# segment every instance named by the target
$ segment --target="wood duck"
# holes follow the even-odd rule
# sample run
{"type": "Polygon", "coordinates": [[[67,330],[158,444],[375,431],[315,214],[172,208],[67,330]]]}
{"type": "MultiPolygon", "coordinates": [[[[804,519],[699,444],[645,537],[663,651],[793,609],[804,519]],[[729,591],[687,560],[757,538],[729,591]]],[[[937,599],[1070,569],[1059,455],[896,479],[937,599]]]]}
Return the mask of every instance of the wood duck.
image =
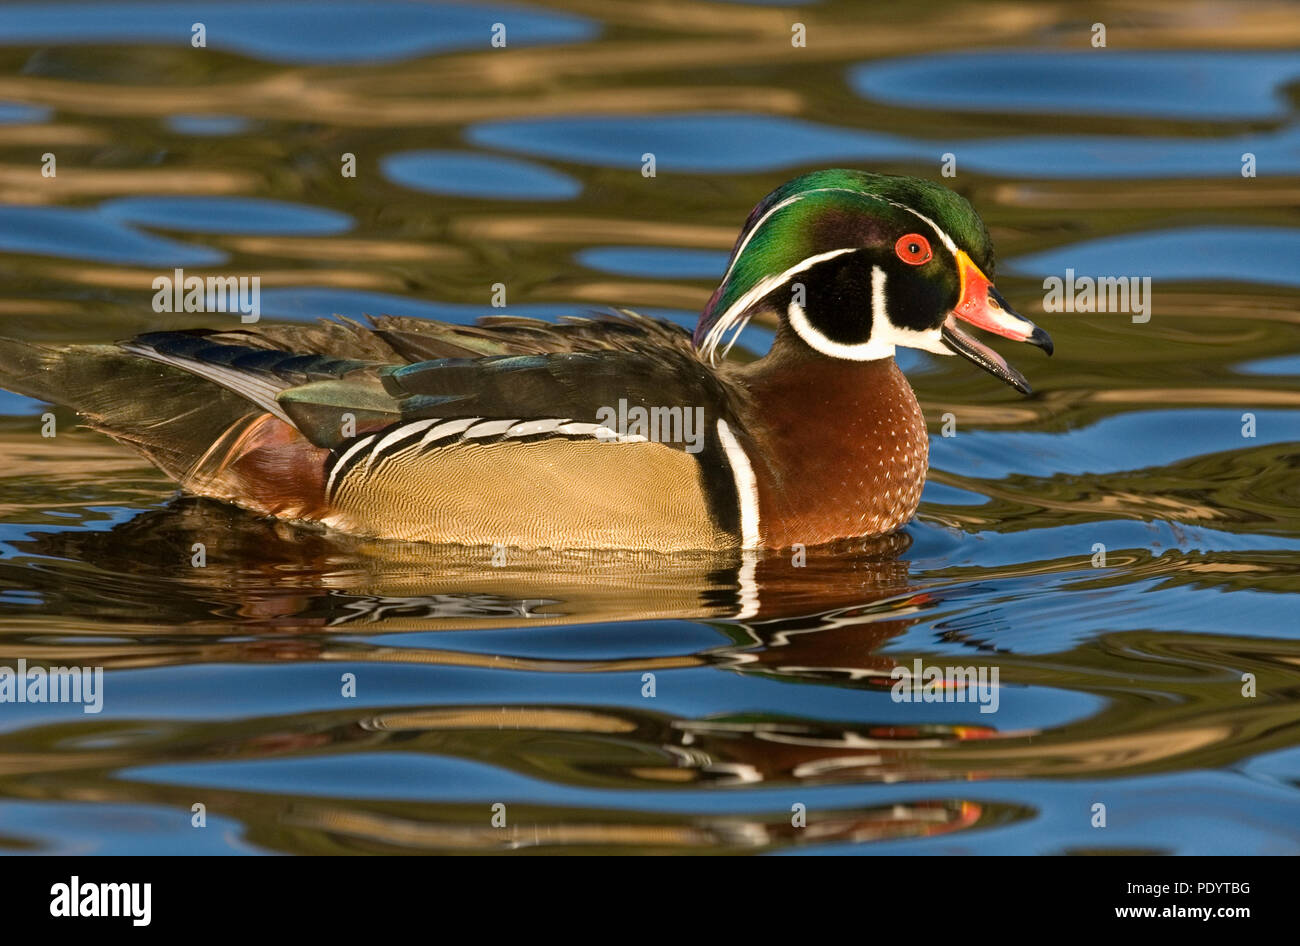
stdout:
{"type": "Polygon", "coordinates": [[[959,321],[1052,351],[1048,335],[1012,310],[990,281],[994,259],[986,228],[966,200],[934,182],[848,170],[826,170],[800,176],[772,192],[751,213],[695,332],[628,312],[553,322],[492,316],[471,327],[393,316],[241,330],[158,331],[114,345],[47,346],[0,339],[0,383],[14,391],[75,408],[91,427],[135,448],[190,492],[231,502],[254,512],[381,538],[476,545],[571,549],[706,550],[784,548],[892,532],[916,511],[927,469],[927,429],[914,393],[892,357],[898,345],[967,358],[1025,394],[1029,384],[1000,356],[958,328],[959,321]],[[779,324],[770,352],[749,364],[718,363],[749,319],[762,313],[779,324]]]}

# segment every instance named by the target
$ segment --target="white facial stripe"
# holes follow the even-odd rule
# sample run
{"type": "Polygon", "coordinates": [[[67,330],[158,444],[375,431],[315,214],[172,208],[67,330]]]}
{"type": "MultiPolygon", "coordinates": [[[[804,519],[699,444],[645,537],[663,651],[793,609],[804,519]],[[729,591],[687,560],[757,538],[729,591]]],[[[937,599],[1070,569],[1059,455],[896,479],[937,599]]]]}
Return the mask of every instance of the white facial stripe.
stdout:
{"type": "Polygon", "coordinates": [[[795,276],[820,263],[846,253],[855,252],[859,247],[844,247],[809,257],[779,274],[762,279],[731,306],[709,331],[701,345],[701,349],[711,355],[728,329],[751,307],[772,291],[791,280],[795,276]]]}
{"type": "Polygon", "coordinates": [[[867,342],[852,344],[836,342],[828,338],[812,325],[803,308],[792,302],[786,311],[790,326],[802,340],[816,351],[831,357],[855,361],[870,361],[894,356],[897,346],[910,347],[942,354],[953,354],[943,343],[939,329],[917,331],[896,326],[890,321],[888,313],[887,274],[878,266],[872,267],[871,331],[867,342]]]}
{"type": "MultiPolygon", "coordinates": [[[[732,260],[723,278],[724,283],[730,276],[736,263],[742,256],[745,250],[754,236],[771,217],[778,212],[816,191],[807,191],[798,193],[778,203],[768,210],[754,225],[748,232],[733,254],[732,260]]],[[[820,190],[832,190],[828,188],[820,190]]]]}
{"type": "Polygon", "coordinates": [[[742,549],[756,549],[762,547],[759,526],[759,505],[756,478],[751,464],[743,448],[724,420],[718,419],[717,431],[732,471],[736,486],[740,516],[742,549]]]}
{"type": "MultiPolygon", "coordinates": [[[[953,351],[943,344],[941,330],[937,328],[920,331],[899,327],[886,321],[884,337],[892,347],[906,347],[925,351],[941,355],[954,355],[953,351]]],[[[873,334],[877,326],[873,325],[873,334]]]]}
{"type": "Polygon", "coordinates": [[[891,201],[886,202],[909,212],[929,225],[939,237],[941,241],[944,245],[955,257],[958,251],[958,248],[953,240],[931,219],[908,206],[903,204],[891,201]]]}
{"type": "Polygon", "coordinates": [[[932,219],[907,205],[875,194],[865,193],[850,188],[838,187],[824,187],[801,192],[785,199],[772,207],[756,222],[736,249],[731,262],[723,278],[723,282],[730,277],[736,264],[753,238],[768,220],[778,212],[814,193],[838,192],[849,193],[863,198],[877,200],[906,211],[910,213],[930,226],[943,244],[954,255],[958,252],[958,248],[950,236],[937,225],[932,219]]]}
{"type": "MultiPolygon", "coordinates": [[[[835,250],[809,257],[777,276],[764,278],[731,306],[714,324],[701,342],[700,349],[712,363],[716,362],[717,349],[726,333],[734,329],[734,333],[723,354],[724,358],[748,320],[744,314],[748,308],[798,273],[823,260],[862,247],[849,247],[835,250]]],[[[944,246],[955,256],[959,252],[956,243],[934,220],[905,204],[877,195],[842,187],[824,187],[801,192],[781,201],[768,210],[750,229],[736,249],[723,279],[724,284],[731,276],[737,263],[758,231],[778,212],[814,193],[841,192],[868,199],[877,200],[908,212],[929,226],[944,246]]],[[[924,334],[899,330],[910,335],[924,334]]]]}

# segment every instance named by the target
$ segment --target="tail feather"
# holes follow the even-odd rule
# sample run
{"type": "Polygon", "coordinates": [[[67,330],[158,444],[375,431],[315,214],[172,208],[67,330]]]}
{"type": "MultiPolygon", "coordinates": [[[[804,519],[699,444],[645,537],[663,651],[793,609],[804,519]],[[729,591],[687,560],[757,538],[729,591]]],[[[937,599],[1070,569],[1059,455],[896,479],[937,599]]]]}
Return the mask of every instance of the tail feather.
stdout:
{"type": "Polygon", "coordinates": [[[170,476],[184,485],[197,464],[233,425],[264,411],[244,397],[181,368],[144,358],[112,345],[44,346],[0,337],[0,386],[27,396],[68,407],[81,414],[89,426],[137,449],[170,476]]]}
{"type": "Polygon", "coordinates": [[[51,346],[38,345],[0,337],[0,387],[40,400],[57,403],[59,398],[56,373],[51,370],[52,363],[56,361],[58,349],[51,346]]]}

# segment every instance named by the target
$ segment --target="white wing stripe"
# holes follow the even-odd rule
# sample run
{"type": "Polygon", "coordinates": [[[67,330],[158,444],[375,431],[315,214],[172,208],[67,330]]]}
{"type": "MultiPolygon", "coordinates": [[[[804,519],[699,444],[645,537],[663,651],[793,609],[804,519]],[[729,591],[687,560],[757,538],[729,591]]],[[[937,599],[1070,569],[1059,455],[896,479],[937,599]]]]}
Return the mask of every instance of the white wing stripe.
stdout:
{"type": "Polygon", "coordinates": [[[473,424],[481,420],[480,417],[469,418],[450,421],[433,428],[422,439],[418,447],[422,448],[437,440],[460,433],[473,424]]]}
{"type": "Polygon", "coordinates": [[[475,425],[466,430],[462,435],[464,439],[491,437],[505,434],[511,427],[519,422],[518,417],[513,419],[486,421],[475,425]]]}
{"type": "Polygon", "coordinates": [[[351,456],[375,440],[375,435],[371,434],[354,443],[345,453],[341,455],[332,468],[326,487],[326,496],[332,495],[335,485],[336,478],[351,456]]]}
{"type": "Polygon", "coordinates": [[[575,423],[566,418],[549,418],[524,421],[509,419],[484,421],[480,416],[443,422],[435,418],[408,423],[388,432],[376,443],[377,434],[370,434],[354,442],[333,465],[326,486],[327,496],[333,493],[337,477],[350,459],[361,450],[369,449],[364,466],[364,475],[372,474],[377,462],[381,467],[391,457],[413,450],[421,450],[437,441],[460,435],[462,440],[495,437],[520,438],[547,433],[575,437],[590,437],[611,442],[648,442],[644,436],[628,435],[620,438],[618,432],[604,425],[593,423],[575,423]],[[418,443],[409,444],[398,450],[391,449],[427,428],[426,432],[418,443]]]}
{"type": "Polygon", "coordinates": [[[516,424],[506,431],[506,437],[524,437],[538,434],[555,432],[561,425],[569,423],[569,419],[550,418],[526,421],[516,424]]]}
{"type": "Polygon", "coordinates": [[[375,454],[381,454],[389,447],[400,441],[409,437],[433,424],[437,423],[437,419],[419,421],[403,425],[391,432],[375,445],[374,450],[375,454]]]}

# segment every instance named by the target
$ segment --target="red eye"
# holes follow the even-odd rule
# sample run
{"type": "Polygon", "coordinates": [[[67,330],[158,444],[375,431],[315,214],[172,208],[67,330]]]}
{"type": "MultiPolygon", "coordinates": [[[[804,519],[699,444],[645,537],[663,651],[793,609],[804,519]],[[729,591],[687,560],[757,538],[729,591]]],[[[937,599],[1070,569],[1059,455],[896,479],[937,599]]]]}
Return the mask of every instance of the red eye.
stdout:
{"type": "Polygon", "coordinates": [[[923,235],[912,233],[902,237],[895,243],[895,251],[899,258],[910,265],[921,265],[929,261],[932,257],[931,247],[927,239],[923,235]]]}

